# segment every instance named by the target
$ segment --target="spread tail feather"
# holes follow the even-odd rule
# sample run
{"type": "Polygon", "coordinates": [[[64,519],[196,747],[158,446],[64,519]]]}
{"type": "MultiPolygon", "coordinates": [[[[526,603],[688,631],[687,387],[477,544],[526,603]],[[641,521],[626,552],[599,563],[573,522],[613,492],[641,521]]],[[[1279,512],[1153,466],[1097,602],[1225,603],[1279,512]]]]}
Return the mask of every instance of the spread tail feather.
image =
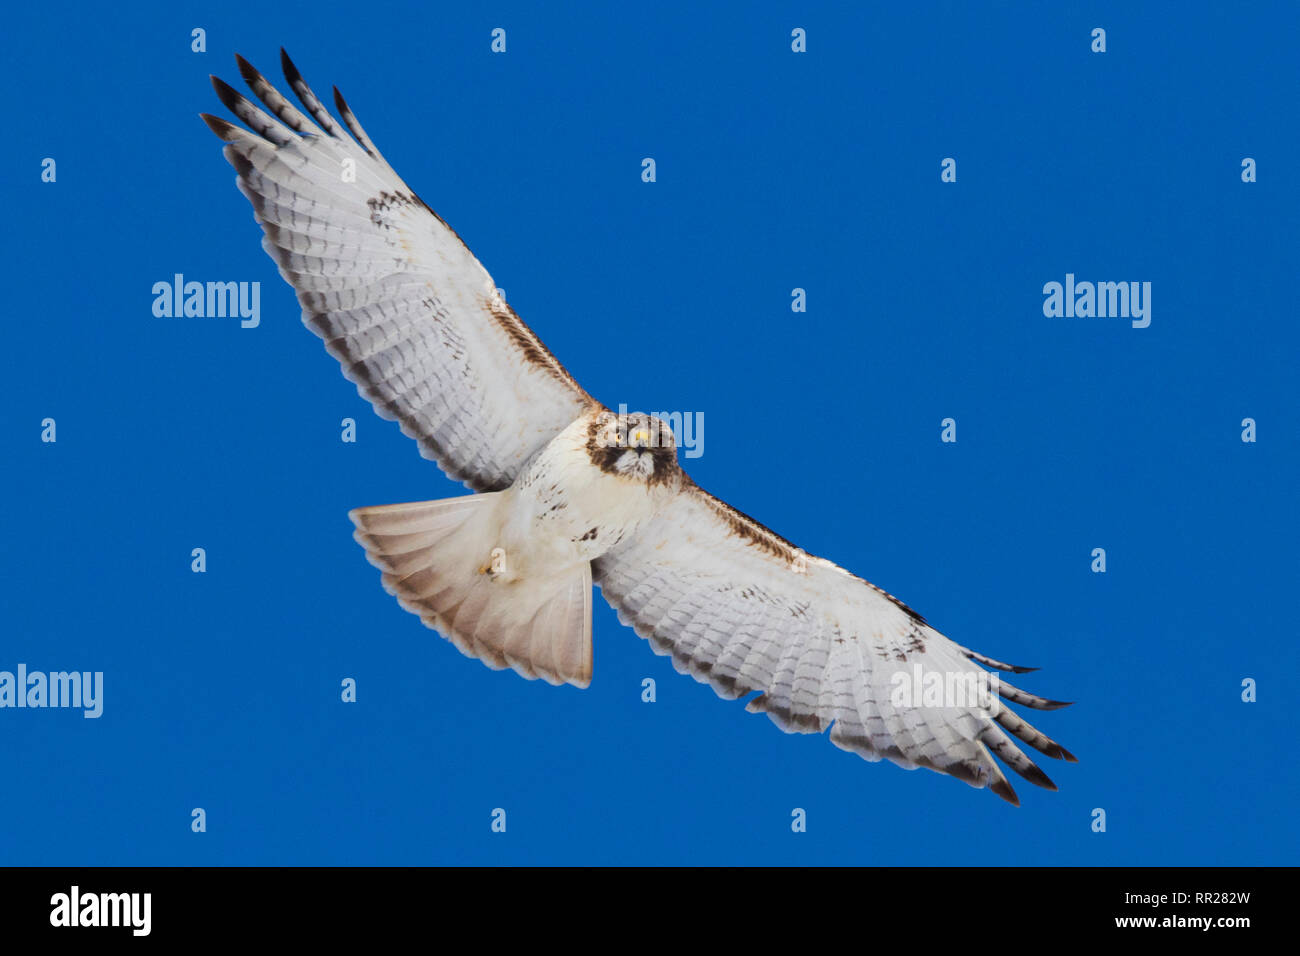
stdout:
{"type": "Polygon", "coordinates": [[[502,525],[500,492],[431,501],[358,508],[348,514],[356,526],[354,537],[366,550],[368,560],[383,572],[383,585],[401,605],[448,639],[465,655],[477,658],[493,669],[511,668],[528,679],[541,678],[549,683],[588,687],[592,673],[591,609],[592,591],[590,563],[545,576],[516,574],[497,542],[502,525]]]}

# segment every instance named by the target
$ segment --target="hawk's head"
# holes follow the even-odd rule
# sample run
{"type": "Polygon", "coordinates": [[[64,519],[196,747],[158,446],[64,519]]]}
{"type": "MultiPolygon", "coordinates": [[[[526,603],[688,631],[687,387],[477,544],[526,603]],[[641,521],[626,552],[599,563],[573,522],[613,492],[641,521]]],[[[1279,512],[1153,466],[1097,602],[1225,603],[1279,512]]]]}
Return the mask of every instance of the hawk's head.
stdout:
{"type": "Polygon", "coordinates": [[[594,418],[589,430],[587,449],[593,463],[603,471],[653,485],[666,482],[678,471],[675,438],[670,427],[659,418],[639,413],[619,414],[603,411],[594,418]]]}

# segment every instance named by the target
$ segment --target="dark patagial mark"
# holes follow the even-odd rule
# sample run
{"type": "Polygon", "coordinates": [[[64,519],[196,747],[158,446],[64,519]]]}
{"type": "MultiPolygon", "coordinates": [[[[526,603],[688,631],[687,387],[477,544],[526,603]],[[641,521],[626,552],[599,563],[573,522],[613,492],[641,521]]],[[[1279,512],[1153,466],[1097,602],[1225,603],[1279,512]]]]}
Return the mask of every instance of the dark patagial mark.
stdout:
{"type": "MultiPolygon", "coordinates": [[[[763,552],[789,564],[811,557],[791,542],[750,516],[704,491],[692,482],[694,490],[728,527],[729,531],[763,552]]],[[[891,594],[863,579],[857,578],[904,612],[917,625],[926,627],[926,622],[921,615],[891,594]]]]}
{"type": "Polygon", "coordinates": [[[367,205],[371,211],[371,222],[386,229],[393,228],[386,220],[385,214],[396,209],[408,208],[417,202],[412,195],[382,191],[378,196],[367,199],[367,205]]]}

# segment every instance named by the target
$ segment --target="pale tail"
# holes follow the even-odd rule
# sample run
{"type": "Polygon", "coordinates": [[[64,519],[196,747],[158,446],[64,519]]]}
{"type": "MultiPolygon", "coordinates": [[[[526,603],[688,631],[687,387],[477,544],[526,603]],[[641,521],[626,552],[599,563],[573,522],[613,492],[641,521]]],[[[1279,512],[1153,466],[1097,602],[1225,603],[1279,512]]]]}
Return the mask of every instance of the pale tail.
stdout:
{"type": "Polygon", "coordinates": [[[586,687],[592,676],[591,608],[592,583],[589,563],[553,577],[519,577],[508,572],[509,556],[497,549],[497,535],[501,527],[501,493],[484,493],[449,499],[361,508],[349,513],[357,529],[353,537],[366,548],[368,560],[383,572],[383,586],[408,610],[452,642],[466,655],[477,658],[493,669],[512,668],[525,677],[586,687]]]}

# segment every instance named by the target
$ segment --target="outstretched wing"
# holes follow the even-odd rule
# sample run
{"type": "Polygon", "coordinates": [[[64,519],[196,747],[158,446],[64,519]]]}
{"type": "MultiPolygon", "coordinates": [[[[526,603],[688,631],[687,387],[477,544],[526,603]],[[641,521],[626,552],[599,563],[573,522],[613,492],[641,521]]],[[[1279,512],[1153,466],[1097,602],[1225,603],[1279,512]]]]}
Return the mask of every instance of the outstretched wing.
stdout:
{"type": "Polygon", "coordinates": [[[238,187],[250,200],[265,234],[262,244],[299,296],[305,324],[317,334],[379,416],[395,421],[450,476],[481,492],[507,487],[528,458],[578,416],[591,399],[497,293],[491,277],[450,227],[416,196],[378,152],[337,91],[334,98],[351,139],[325,109],[282,50],[285,77],[310,117],[297,109],[243,58],[237,58],[242,76],[270,113],[262,110],[218,78],[212,79],[219,98],[252,132],[205,113],[202,118],[225,143],[224,156],[238,172],[238,187]]]}
{"type": "Polygon", "coordinates": [[[1074,757],[1000,703],[999,697],[1033,708],[1054,709],[1065,705],[1019,691],[971,662],[976,661],[998,670],[1025,671],[972,652],[938,633],[898,600],[826,560],[813,557],[688,481],[679,496],[647,526],[593,563],[593,578],[622,620],[650,642],[656,653],[672,656],[675,668],[711,685],[725,699],[761,690],[746,706],[750,712],[764,712],[786,732],[829,732],[833,744],[874,761],[884,757],[906,768],[925,767],[954,776],[1018,804],[1018,798],[991,753],[1035,784],[1055,790],[1054,784],[1012,741],[1008,734],[1052,757],[1074,761],[1074,757]]]}

